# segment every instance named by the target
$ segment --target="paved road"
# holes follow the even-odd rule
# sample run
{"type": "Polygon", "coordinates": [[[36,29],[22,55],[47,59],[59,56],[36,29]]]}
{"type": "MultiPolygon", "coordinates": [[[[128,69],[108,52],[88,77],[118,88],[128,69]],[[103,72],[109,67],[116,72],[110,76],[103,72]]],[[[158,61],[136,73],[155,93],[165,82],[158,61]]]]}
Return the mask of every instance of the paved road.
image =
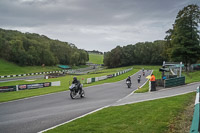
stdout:
{"type": "MultiPolygon", "coordinates": [[[[87,113],[102,107],[113,104],[120,99],[128,95],[139,86],[141,86],[147,79],[143,75],[140,84],[137,83],[137,76],[141,71],[132,76],[132,81],[133,85],[131,88],[127,88],[124,80],[119,82],[100,85],[84,88],[86,95],[86,97],[82,99],[78,99],[72,100],[69,95],[69,91],[61,92],[32,98],[5,103],[0,103],[0,132],[5,133],[34,133],[43,130],[72,119],[87,113]]],[[[148,71],[149,74],[152,71],[148,71]]]]}
{"type": "Polygon", "coordinates": [[[36,76],[30,76],[20,77],[10,78],[0,79],[0,83],[4,82],[17,81],[22,80],[35,79],[40,79],[44,78],[44,75],[38,75],[36,76]]]}

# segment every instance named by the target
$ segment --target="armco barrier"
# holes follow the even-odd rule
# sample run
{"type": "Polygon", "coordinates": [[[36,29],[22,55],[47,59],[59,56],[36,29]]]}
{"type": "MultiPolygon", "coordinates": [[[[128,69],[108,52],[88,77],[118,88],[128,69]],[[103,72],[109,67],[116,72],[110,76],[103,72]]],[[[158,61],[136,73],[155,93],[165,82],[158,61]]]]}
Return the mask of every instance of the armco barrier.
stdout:
{"type": "Polygon", "coordinates": [[[56,82],[52,82],[38,83],[28,84],[24,84],[13,86],[6,86],[0,87],[0,92],[4,92],[17,91],[21,90],[34,89],[46,87],[55,86],[60,86],[60,81],[54,81],[56,82]]]}
{"type": "Polygon", "coordinates": [[[200,100],[199,97],[200,99],[200,85],[197,89],[196,97],[194,111],[192,123],[190,130],[190,133],[199,133],[200,131],[200,102],[199,104],[200,100]]]}
{"type": "Polygon", "coordinates": [[[0,92],[5,92],[16,91],[16,86],[4,86],[0,87],[0,92]]]}
{"type": "Polygon", "coordinates": [[[118,72],[117,73],[104,76],[91,78],[87,78],[87,83],[86,81],[87,84],[98,81],[103,80],[109,78],[115,77],[119,75],[123,74],[133,69],[134,68],[131,68],[126,70],[118,72]]]}
{"type": "Polygon", "coordinates": [[[184,85],[185,83],[185,77],[183,77],[185,76],[181,77],[166,79],[164,82],[164,86],[165,88],[170,87],[184,85]]]}

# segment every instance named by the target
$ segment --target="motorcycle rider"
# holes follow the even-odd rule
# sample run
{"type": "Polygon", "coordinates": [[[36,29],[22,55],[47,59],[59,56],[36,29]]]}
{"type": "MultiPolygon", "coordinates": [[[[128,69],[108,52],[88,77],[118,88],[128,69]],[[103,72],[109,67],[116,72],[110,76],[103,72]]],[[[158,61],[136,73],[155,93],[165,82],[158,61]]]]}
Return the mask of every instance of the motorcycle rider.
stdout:
{"type": "Polygon", "coordinates": [[[77,80],[77,77],[74,77],[72,83],[73,85],[74,83],[79,91],[80,89],[79,94],[81,94],[82,90],[81,84],[79,80],[77,80]]]}
{"type": "Polygon", "coordinates": [[[131,84],[131,77],[129,75],[128,78],[127,77],[126,82],[129,81],[130,81],[131,84]]]}
{"type": "Polygon", "coordinates": [[[141,78],[141,74],[139,74],[138,77],[138,83],[140,83],[141,78]]]}

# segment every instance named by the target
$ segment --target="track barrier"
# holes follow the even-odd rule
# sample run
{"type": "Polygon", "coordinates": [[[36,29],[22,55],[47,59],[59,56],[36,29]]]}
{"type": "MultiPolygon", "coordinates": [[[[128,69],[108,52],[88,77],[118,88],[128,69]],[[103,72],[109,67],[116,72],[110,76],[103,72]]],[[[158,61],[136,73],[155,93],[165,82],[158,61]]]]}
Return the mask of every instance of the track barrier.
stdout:
{"type": "Polygon", "coordinates": [[[199,104],[200,100],[200,85],[198,88],[197,86],[197,90],[195,104],[193,117],[192,124],[190,129],[190,133],[199,133],[200,131],[200,102],[199,104]]]}
{"type": "Polygon", "coordinates": [[[85,80],[83,80],[83,83],[85,83],[89,84],[90,83],[99,81],[104,80],[108,78],[110,78],[115,77],[128,72],[132,70],[134,68],[129,68],[131,69],[127,69],[123,71],[122,71],[112,74],[104,76],[89,78],[88,78],[85,80]]]}
{"type": "Polygon", "coordinates": [[[60,86],[60,81],[54,81],[56,82],[52,82],[38,83],[28,84],[24,84],[13,86],[6,86],[0,87],[0,92],[5,92],[18,91],[25,90],[34,89],[46,87],[55,86],[60,86]]]}

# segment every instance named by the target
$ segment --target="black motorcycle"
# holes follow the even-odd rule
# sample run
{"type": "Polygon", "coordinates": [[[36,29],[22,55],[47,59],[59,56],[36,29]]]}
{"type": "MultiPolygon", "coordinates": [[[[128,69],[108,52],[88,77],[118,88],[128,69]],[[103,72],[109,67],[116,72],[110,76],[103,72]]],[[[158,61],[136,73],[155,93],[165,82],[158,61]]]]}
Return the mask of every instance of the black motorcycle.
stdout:
{"type": "Polygon", "coordinates": [[[126,81],[126,83],[129,89],[131,86],[131,82],[130,81],[126,81]]]}
{"type": "MultiPolygon", "coordinates": [[[[83,88],[81,94],[79,93],[80,91],[77,86],[76,84],[73,84],[69,87],[70,91],[70,96],[73,100],[74,99],[79,96],[80,97],[82,98],[86,96],[85,95],[83,88]]],[[[82,87],[82,83],[81,86],[79,87],[82,87]]]]}

